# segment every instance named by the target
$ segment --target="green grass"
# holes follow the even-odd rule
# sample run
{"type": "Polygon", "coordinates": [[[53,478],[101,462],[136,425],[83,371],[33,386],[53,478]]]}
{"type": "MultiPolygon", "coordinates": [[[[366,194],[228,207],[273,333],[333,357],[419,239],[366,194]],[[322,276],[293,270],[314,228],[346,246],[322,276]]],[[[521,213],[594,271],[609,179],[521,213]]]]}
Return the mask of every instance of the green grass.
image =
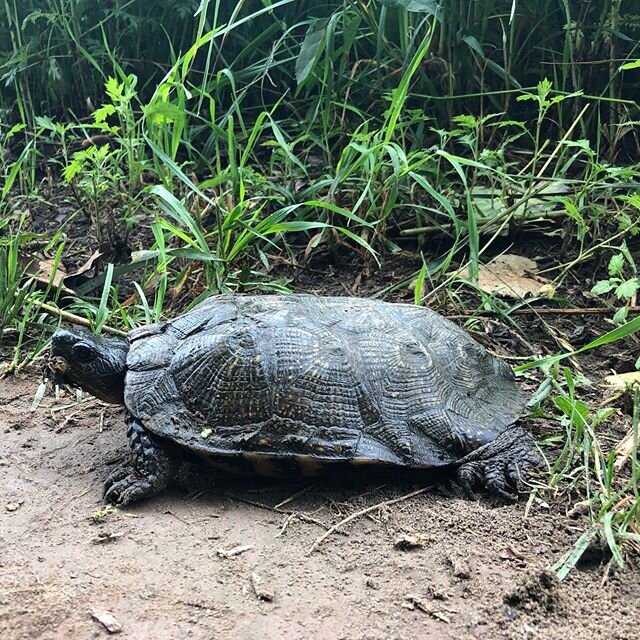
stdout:
{"type": "MultiPolygon", "coordinates": [[[[416,305],[449,300],[463,308],[473,298],[474,314],[490,312],[518,332],[518,307],[479,291],[476,278],[483,263],[512,240],[543,232],[560,248],[564,260],[549,272],[553,292],[576,288],[576,272],[588,266],[594,277],[582,290],[610,308],[611,330],[582,348],[530,359],[518,368],[541,382],[535,408],[563,427],[563,435],[548,443],[560,450],[543,492],[567,492],[588,501],[589,528],[556,569],[565,576],[596,537],[605,540],[617,565],[638,541],[638,469],[636,457],[622,470],[616,468],[599,430],[610,416],[591,405],[573,365],[585,354],[638,333],[639,319],[628,312],[636,300],[640,207],[638,37],[640,22],[629,2],[552,3],[468,2],[412,2],[423,11],[405,11],[406,2],[243,2],[159,0],[152,9],[137,0],[118,0],[111,5],[8,0],[0,5],[0,156],[0,335],[6,346],[5,372],[37,359],[58,319],[79,321],[98,331],[123,331],[173,314],[218,291],[289,291],[290,282],[273,274],[274,261],[302,264],[321,252],[331,257],[356,256],[371,270],[405,247],[422,254],[422,267],[408,280],[390,283],[380,295],[412,286],[416,305]],[[104,253],[101,270],[71,296],[53,285],[56,267],[71,257],[74,224],[89,222],[91,247],[104,253]],[[52,240],[36,233],[37,210],[59,206],[51,198],[51,184],[66,190],[64,221],[52,240]],[[46,275],[32,268],[44,257],[54,265],[46,275]],[[113,251],[114,246],[134,249],[130,259],[113,251]]],[[[638,393],[633,400],[633,424],[637,435],[638,393]]],[[[559,293],[549,304],[566,305],[559,293]]]]}

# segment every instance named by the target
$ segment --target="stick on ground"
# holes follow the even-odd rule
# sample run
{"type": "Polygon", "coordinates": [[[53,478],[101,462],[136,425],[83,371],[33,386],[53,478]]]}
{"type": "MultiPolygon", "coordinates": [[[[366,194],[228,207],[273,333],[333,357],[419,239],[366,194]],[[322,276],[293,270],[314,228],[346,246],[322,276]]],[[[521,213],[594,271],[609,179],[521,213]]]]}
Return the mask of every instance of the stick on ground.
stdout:
{"type": "Polygon", "coordinates": [[[309,554],[313,553],[323,541],[335,532],[341,527],[358,518],[379,508],[392,505],[409,499],[426,492],[432,489],[434,485],[430,485],[400,497],[378,503],[354,513],[345,518],[328,529],[325,533],[315,540],[309,551],[309,554]]]}

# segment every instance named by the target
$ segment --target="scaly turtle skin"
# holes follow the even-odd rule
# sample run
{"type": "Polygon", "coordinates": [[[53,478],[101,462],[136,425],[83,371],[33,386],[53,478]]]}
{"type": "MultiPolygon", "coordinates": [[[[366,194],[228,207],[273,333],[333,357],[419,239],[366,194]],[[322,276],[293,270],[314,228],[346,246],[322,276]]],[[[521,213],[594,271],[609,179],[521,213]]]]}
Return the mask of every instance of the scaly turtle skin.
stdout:
{"type": "Polygon", "coordinates": [[[531,436],[515,424],[523,409],[524,397],[508,365],[494,357],[457,326],[427,308],[355,298],[320,297],[298,294],[287,296],[220,295],[208,299],[181,316],[167,322],[135,329],[127,339],[95,337],[80,329],[60,330],[53,335],[50,366],[59,378],[79,386],[107,402],[124,403],[128,411],[128,433],[133,461],[108,478],[104,496],[113,503],[124,504],[153,495],[166,487],[177,472],[183,452],[189,451],[225,467],[249,466],[259,473],[313,472],[337,461],[425,469],[456,469],[459,482],[467,490],[478,484],[507,499],[527,470],[541,462],[531,436]]]}

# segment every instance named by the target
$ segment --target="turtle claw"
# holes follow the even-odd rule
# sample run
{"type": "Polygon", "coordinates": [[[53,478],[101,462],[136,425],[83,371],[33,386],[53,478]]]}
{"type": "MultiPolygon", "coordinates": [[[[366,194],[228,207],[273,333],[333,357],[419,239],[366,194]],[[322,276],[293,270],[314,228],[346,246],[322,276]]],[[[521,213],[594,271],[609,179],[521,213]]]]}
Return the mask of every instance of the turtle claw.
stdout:
{"type": "Polygon", "coordinates": [[[476,501],[477,497],[473,490],[474,486],[481,483],[483,477],[482,474],[482,467],[478,464],[474,462],[469,462],[459,467],[457,474],[457,479],[461,487],[465,493],[468,499],[476,501]]]}
{"type": "Polygon", "coordinates": [[[132,453],[132,459],[131,464],[125,464],[114,470],[108,477],[104,484],[104,498],[113,504],[121,506],[152,496],[164,490],[175,476],[179,465],[177,460],[146,430],[141,422],[133,418],[129,421],[128,436],[132,453]]]}
{"type": "Polygon", "coordinates": [[[515,427],[504,432],[491,442],[476,449],[463,458],[457,471],[458,481],[467,495],[472,494],[472,488],[479,485],[484,487],[492,494],[507,502],[513,502],[516,498],[518,491],[526,478],[527,472],[539,466],[542,460],[537,451],[532,437],[520,427],[515,427]]]}
{"type": "Polygon", "coordinates": [[[128,476],[133,473],[133,469],[130,464],[125,464],[118,467],[111,472],[103,484],[103,493],[107,494],[106,493],[109,488],[116,483],[122,480],[128,476]]]}
{"type": "Polygon", "coordinates": [[[115,471],[120,472],[125,472],[124,477],[117,473],[111,474],[105,483],[104,488],[104,497],[106,501],[118,506],[124,506],[132,502],[134,502],[157,493],[157,491],[152,483],[147,479],[141,477],[125,467],[115,471]]]}

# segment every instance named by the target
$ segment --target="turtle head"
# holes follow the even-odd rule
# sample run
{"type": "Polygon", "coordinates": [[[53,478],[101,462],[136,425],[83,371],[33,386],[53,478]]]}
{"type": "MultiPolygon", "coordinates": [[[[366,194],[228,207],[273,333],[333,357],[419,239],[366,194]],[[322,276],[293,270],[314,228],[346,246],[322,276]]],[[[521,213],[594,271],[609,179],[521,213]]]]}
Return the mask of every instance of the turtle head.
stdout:
{"type": "Polygon", "coordinates": [[[53,334],[48,367],[54,374],[54,381],[75,385],[104,401],[116,404],[123,404],[127,354],[129,349],[129,344],[126,338],[96,336],[85,330],[74,327],[70,329],[59,329],[53,334]]]}

